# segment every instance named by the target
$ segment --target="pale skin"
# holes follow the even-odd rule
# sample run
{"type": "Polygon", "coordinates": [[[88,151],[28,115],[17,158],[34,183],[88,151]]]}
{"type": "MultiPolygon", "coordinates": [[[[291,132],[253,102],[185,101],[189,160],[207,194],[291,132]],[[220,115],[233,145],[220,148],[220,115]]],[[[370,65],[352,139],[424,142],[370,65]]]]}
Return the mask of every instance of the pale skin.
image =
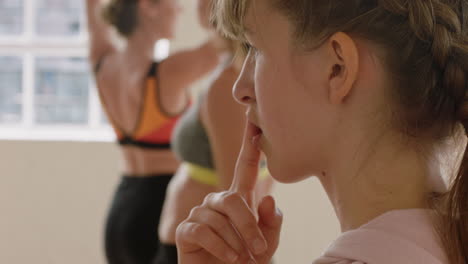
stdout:
{"type": "MultiPolygon", "coordinates": [[[[389,100],[384,90],[390,86],[381,58],[383,53],[376,45],[341,32],[332,35],[316,49],[305,51],[298,46],[293,34],[292,25],[284,15],[270,6],[268,0],[255,0],[250,8],[245,21],[248,31],[247,40],[252,47],[234,89],[234,95],[238,102],[247,106],[249,126],[237,164],[234,183],[229,191],[210,194],[204,200],[177,229],[177,240],[179,263],[251,263],[268,264],[277,248],[281,227],[281,214],[275,209],[273,199],[268,196],[257,207],[251,203],[256,177],[254,169],[260,150],[266,155],[271,174],[277,180],[284,183],[298,182],[314,175],[319,178],[334,208],[343,232],[357,228],[384,213],[395,209],[426,208],[429,189],[428,176],[437,173],[431,159],[425,158],[433,156],[430,143],[404,140],[390,124],[389,100]],[[425,157],[418,152],[422,147],[425,151],[425,157]],[[255,241],[260,241],[259,246],[254,246],[255,241]],[[256,210],[259,216],[255,219],[256,210]]],[[[309,229],[320,228],[312,225],[309,229]]]]}
{"type": "MultiPolygon", "coordinates": [[[[119,46],[111,27],[101,17],[101,7],[108,1],[94,0],[87,0],[88,25],[90,34],[90,62],[94,66],[102,59],[102,63],[96,77],[96,82],[108,115],[126,134],[130,134],[134,131],[137,124],[143,97],[142,93],[149,68],[153,61],[154,45],[160,39],[173,37],[175,28],[175,21],[180,12],[181,8],[176,0],[161,0],[157,1],[147,0],[138,1],[138,24],[134,32],[119,46]]],[[[219,51],[224,48],[215,41],[211,39],[199,47],[175,53],[161,63],[158,70],[161,100],[162,106],[167,113],[175,114],[184,110],[187,100],[187,89],[194,82],[214,69],[219,61],[219,51]]],[[[127,174],[143,176],[161,173],[173,173],[180,164],[170,150],[147,150],[130,146],[122,148],[124,159],[124,170],[127,174]]]]}
{"type": "MultiPolygon", "coordinates": [[[[180,167],[169,186],[159,227],[160,240],[166,244],[175,244],[176,240],[175,236],[177,227],[187,217],[194,206],[199,205],[207,194],[228,189],[232,181],[235,165],[242,141],[243,129],[245,125],[245,106],[238,104],[232,96],[232,88],[241,70],[243,61],[238,59],[233,60],[232,55],[227,52],[224,60],[220,64],[201,104],[201,109],[199,115],[200,120],[206,130],[209,139],[219,184],[218,186],[209,186],[195,181],[190,177],[190,173],[184,165],[180,167]]],[[[210,0],[199,0],[198,5],[200,24],[209,30],[207,4],[210,0]]],[[[256,192],[261,197],[270,192],[272,180],[267,179],[257,186],[256,192]]]]}

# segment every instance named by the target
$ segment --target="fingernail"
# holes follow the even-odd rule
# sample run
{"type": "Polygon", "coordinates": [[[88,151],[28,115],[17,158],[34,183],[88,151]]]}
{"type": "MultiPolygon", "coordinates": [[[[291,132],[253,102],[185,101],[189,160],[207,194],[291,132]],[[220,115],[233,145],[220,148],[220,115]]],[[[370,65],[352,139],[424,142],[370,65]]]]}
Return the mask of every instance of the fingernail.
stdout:
{"type": "Polygon", "coordinates": [[[227,254],[228,260],[232,263],[233,263],[238,259],[238,255],[232,252],[228,252],[227,254]]]}
{"type": "Polygon", "coordinates": [[[277,207],[276,208],[276,214],[279,216],[283,216],[283,214],[281,210],[277,207]]]}
{"type": "Polygon", "coordinates": [[[257,255],[263,253],[266,249],[266,244],[261,240],[257,238],[253,241],[252,246],[255,254],[257,255]]]}

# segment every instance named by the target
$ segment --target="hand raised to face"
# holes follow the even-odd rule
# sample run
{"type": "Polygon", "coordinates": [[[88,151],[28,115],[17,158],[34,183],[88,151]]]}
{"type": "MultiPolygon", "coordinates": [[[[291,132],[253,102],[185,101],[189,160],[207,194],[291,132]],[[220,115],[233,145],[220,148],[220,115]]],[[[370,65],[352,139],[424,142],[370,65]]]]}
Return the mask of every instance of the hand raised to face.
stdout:
{"type": "Polygon", "coordinates": [[[259,204],[257,208],[253,208],[254,192],[258,175],[258,163],[260,159],[260,152],[256,146],[257,132],[253,124],[247,123],[242,148],[236,166],[233,183],[228,191],[209,194],[205,199],[202,205],[194,208],[187,219],[178,226],[176,237],[178,250],[179,262],[184,264],[227,263],[250,263],[266,264],[270,262],[272,257],[278,246],[282,219],[282,214],[276,209],[274,199],[270,196],[265,197],[259,204]],[[258,212],[258,220],[255,216],[258,212]]]}

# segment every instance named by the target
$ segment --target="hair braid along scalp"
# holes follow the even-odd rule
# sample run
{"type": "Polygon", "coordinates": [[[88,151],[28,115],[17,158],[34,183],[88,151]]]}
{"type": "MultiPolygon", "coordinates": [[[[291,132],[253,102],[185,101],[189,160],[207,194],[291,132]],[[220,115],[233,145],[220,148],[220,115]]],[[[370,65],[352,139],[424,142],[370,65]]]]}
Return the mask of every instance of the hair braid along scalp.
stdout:
{"type": "MultiPolygon", "coordinates": [[[[422,95],[417,101],[422,104],[420,112],[416,112],[414,120],[425,120],[420,118],[425,113],[432,113],[433,121],[426,118],[427,122],[422,122],[420,129],[423,130],[440,122],[441,133],[435,133],[441,136],[445,135],[446,128],[458,121],[465,120],[463,111],[467,89],[467,82],[468,52],[466,28],[466,0],[451,1],[431,0],[379,0],[379,7],[397,16],[404,18],[415,38],[409,40],[408,46],[403,54],[409,60],[399,65],[407,64],[419,67],[428,78],[420,78],[419,89],[422,95]],[[426,49],[427,55],[418,54],[417,48],[426,49]]],[[[406,107],[413,107],[414,100],[408,100],[406,107]]],[[[400,90],[400,94],[411,94],[406,91],[400,90]]],[[[419,79],[414,76],[408,76],[408,78],[419,79]]],[[[415,92],[413,99],[418,97],[415,92]]]]}

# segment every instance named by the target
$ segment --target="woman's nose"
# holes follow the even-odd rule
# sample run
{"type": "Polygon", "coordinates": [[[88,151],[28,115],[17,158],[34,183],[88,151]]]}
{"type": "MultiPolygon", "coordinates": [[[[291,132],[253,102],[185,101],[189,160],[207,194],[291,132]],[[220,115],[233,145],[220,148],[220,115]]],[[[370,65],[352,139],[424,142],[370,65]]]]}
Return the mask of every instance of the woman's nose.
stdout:
{"type": "Polygon", "coordinates": [[[255,94],[254,80],[255,62],[250,52],[249,53],[246,58],[241,72],[234,86],[233,91],[233,95],[236,100],[241,104],[248,105],[253,103],[256,101],[255,94]]]}

